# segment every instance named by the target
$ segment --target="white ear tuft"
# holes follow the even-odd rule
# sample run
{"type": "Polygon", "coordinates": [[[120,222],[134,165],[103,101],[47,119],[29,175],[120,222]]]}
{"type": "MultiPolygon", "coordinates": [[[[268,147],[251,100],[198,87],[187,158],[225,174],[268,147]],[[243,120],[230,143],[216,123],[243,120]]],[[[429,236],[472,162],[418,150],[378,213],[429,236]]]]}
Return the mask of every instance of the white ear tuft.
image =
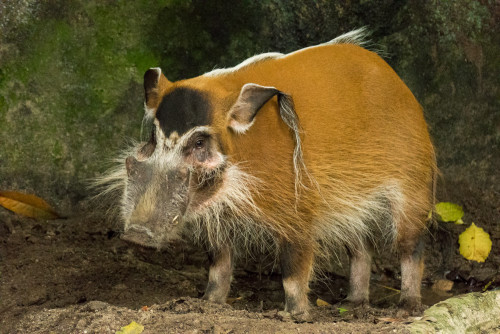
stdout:
{"type": "Polygon", "coordinates": [[[145,101],[144,104],[144,109],[145,113],[144,116],[146,120],[149,120],[154,118],[156,110],[156,108],[152,108],[148,107],[147,103],[145,101]]]}
{"type": "Polygon", "coordinates": [[[230,119],[229,123],[229,127],[236,132],[236,133],[241,134],[245,133],[253,124],[255,120],[255,118],[249,123],[241,123],[237,121],[234,119],[230,119]]]}

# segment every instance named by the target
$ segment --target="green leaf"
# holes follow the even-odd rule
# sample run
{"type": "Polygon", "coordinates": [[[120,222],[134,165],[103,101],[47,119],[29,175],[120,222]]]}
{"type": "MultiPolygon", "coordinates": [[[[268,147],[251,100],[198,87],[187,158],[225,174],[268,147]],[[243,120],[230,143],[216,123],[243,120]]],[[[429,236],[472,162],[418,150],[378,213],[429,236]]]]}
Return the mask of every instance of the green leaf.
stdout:
{"type": "Polygon", "coordinates": [[[447,202],[440,202],[435,205],[435,210],[439,217],[441,221],[446,222],[453,222],[456,224],[463,224],[462,218],[464,214],[462,207],[456,204],[447,202]]]}
{"type": "Polygon", "coordinates": [[[338,308],[339,314],[342,314],[348,311],[348,309],[342,308],[338,308]]]}

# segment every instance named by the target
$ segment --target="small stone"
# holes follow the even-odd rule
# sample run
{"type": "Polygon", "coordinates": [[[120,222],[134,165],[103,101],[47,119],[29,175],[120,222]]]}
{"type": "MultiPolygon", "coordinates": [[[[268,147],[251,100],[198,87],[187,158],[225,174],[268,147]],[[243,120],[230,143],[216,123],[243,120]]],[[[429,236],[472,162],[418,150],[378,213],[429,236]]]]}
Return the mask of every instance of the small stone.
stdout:
{"type": "Polygon", "coordinates": [[[115,290],[127,290],[127,286],[125,284],[121,283],[116,285],[112,288],[115,290]]]}
{"type": "Polygon", "coordinates": [[[84,311],[89,312],[96,312],[104,309],[109,306],[108,305],[107,303],[100,301],[89,301],[85,306],[83,309],[84,311]]]}

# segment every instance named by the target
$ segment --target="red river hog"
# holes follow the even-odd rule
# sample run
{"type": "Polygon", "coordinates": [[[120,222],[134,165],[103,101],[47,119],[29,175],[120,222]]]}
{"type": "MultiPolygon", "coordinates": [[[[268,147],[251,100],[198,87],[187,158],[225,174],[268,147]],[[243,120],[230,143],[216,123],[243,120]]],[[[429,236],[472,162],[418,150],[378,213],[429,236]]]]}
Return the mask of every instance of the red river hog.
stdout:
{"type": "Polygon", "coordinates": [[[375,53],[361,47],[364,30],[360,29],[341,36],[327,43],[302,49],[288,54],[267,53],[251,57],[233,68],[217,69],[191,79],[170,82],[158,67],[148,70],[144,77],[146,118],[152,122],[153,128],[149,142],[136,145],[124,160],[121,168],[105,178],[112,189],[121,189],[121,217],[124,224],[121,238],[129,242],[159,249],[180,238],[190,237],[208,251],[210,263],[208,283],[203,299],[223,304],[229,292],[234,259],[256,248],[275,252],[279,260],[285,293],[285,310],[298,320],[309,320],[309,284],[317,261],[338,249],[345,249],[350,258],[350,291],[346,300],[355,304],[368,303],[372,252],[382,243],[398,253],[401,263],[401,305],[411,309],[420,307],[420,289],[423,269],[422,238],[427,230],[428,216],[433,207],[436,169],[435,155],[421,107],[405,84],[384,60],[375,53]]]}

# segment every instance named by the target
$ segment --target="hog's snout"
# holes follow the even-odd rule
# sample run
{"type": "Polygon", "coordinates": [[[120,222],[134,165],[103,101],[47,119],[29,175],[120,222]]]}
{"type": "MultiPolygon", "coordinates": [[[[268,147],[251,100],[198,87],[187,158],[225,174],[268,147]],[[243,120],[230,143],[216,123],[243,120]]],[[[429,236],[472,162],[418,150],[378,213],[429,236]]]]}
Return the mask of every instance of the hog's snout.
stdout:
{"type": "Polygon", "coordinates": [[[121,233],[120,238],[121,240],[148,248],[155,248],[159,249],[164,247],[166,243],[174,241],[178,239],[180,234],[178,226],[183,222],[182,216],[180,214],[168,218],[156,220],[152,222],[146,222],[142,220],[130,222],[132,223],[126,227],[124,232],[121,233]]]}
{"type": "Polygon", "coordinates": [[[169,242],[179,240],[184,228],[183,220],[187,207],[189,198],[188,193],[189,188],[190,172],[185,166],[174,166],[161,160],[152,159],[139,161],[132,156],[125,158],[125,163],[128,176],[123,201],[124,232],[120,239],[146,247],[150,247],[159,249],[167,246],[169,242]]]}
{"type": "Polygon", "coordinates": [[[136,244],[145,247],[154,247],[156,241],[151,231],[145,227],[138,225],[132,225],[124,232],[120,234],[120,239],[130,243],[136,244]]]}

